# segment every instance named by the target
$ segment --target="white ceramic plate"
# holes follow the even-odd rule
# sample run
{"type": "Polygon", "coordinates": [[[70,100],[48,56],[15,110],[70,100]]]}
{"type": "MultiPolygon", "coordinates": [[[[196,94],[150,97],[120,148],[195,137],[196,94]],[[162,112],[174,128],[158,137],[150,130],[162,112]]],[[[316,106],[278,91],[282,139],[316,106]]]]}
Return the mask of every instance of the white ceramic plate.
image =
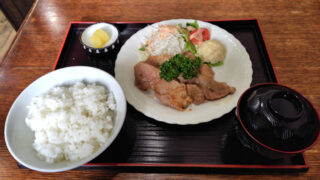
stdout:
{"type": "Polygon", "coordinates": [[[180,24],[184,25],[188,22],[195,22],[191,19],[174,19],[153,24],[142,29],[130,37],[122,47],[117,57],[115,67],[115,76],[122,87],[125,93],[128,102],[145,115],[156,120],[172,124],[186,125],[189,124],[196,124],[213,120],[231,111],[235,107],[240,96],[248,87],[249,89],[252,79],[252,67],[250,58],[243,45],[232,35],[225,30],[217,26],[202,21],[198,21],[200,27],[204,27],[209,29],[211,35],[211,39],[216,39],[223,43],[226,47],[227,51],[223,66],[215,67],[213,69],[215,73],[214,77],[216,81],[225,82],[229,85],[236,87],[236,92],[233,94],[219,100],[207,102],[197,106],[193,105],[189,106],[185,111],[181,112],[161,104],[158,100],[149,93],[143,92],[134,86],[134,65],[141,61],[138,50],[145,42],[147,37],[151,35],[153,31],[156,31],[159,25],[171,24],[175,25],[180,24]]]}
{"type": "Polygon", "coordinates": [[[77,167],[92,160],[106,149],[114,140],[122,127],[126,113],[126,100],[123,92],[120,86],[112,76],[105,72],[96,68],[80,66],[75,66],[73,67],[63,68],[49,73],[41,77],[29,85],[17,98],[10,109],[5,124],[5,139],[7,147],[12,156],[21,164],[31,169],[44,172],[55,172],[69,170],[77,167]],[[83,159],[76,161],[62,161],[57,163],[49,164],[44,161],[39,159],[36,152],[32,146],[34,139],[34,134],[25,122],[25,118],[28,112],[27,106],[30,105],[32,98],[40,95],[46,92],[55,86],[62,85],[71,85],[78,81],[84,81],[90,83],[95,83],[106,86],[114,95],[117,107],[116,108],[116,115],[114,119],[114,128],[108,140],[93,154],[83,159]]]}

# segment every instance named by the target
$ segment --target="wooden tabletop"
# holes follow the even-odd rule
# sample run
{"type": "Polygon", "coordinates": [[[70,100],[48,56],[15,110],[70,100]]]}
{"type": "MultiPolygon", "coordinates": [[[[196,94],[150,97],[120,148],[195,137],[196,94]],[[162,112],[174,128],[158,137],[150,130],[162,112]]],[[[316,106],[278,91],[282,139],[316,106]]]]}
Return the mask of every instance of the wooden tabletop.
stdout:
{"type": "MultiPolygon", "coordinates": [[[[62,0],[40,0],[35,5],[20,28],[14,41],[8,53],[0,63],[0,127],[2,132],[4,131],[5,120],[10,107],[15,99],[24,88],[42,75],[51,71],[68,27],[69,21],[157,21],[176,18],[187,18],[204,20],[209,19],[248,19],[255,18],[260,20],[262,30],[276,70],[281,83],[293,88],[305,95],[314,105],[316,109],[320,111],[320,30],[320,2],[316,0],[295,1],[285,0],[256,1],[252,0],[241,1],[235,0],[224,1],[220,0],[201,1],[197,0],[161,0],[157,1],[137,0],[62,0]]],[[[275,179],[292,178],[303,179],[307,178],[320,179],[320,143],[316,144],[313,148],[304,154],[311,168],[306,173],[270,172],[228,174],[224,173],[197,174],[189,173],[132,173],[115,169],[93,170],[74,170],[58,173],[42,173],[26,169],[17,168],[17,163],[9,153],[5,145],[4,134],[0,133],[0,178],[46,178],[50,177],[59,178],[89,178],[142,179],[203,179],[212,178],[221,179],[225,178],[262,179],[275,179]]]]}

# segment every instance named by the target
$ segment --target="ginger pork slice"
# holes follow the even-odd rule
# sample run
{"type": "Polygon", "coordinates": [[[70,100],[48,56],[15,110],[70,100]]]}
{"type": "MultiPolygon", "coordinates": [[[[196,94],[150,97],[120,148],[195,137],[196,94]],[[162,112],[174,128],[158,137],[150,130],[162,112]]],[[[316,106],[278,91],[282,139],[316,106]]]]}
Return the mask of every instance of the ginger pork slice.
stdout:
{"type": "Polygon", "coordinates": [[[135,84],[135,86],[141,90],[146,91],[153,88],[154,84],[160,80],[160,74],[159,76],[160,71],[159,69],[147,63],[143,62],[140,62],[134,66],[135,84]]]}
{"type": "Polygon", "coordinates": [[[168,82],[162,79],[156,83],[154,87],[155,94],[156,96],[160,101],[163,104],[181,111],[185,110],[192,102],[192,98],[187,95],[186,85],[175,80],[168,82]]]}

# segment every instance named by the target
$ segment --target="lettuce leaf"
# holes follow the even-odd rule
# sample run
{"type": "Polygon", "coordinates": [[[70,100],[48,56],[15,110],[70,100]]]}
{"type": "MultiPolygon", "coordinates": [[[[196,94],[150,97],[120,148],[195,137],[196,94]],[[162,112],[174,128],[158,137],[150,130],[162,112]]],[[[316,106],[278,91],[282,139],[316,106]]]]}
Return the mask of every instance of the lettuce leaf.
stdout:
{"type": "Polygon", "coordinates": [[[182,30],[181,28],[182,28],[181,24],[179,24],[177,30],[178,28],[178,31],[182,36],[184,40],[186,43],[186,50],[192,53],[192,54],[196,54],[197,53],[196,48],[192,42],[188,39],[189,34],[182,30]]]}
{"type": "Polygon", "coordinates": [[[210,67],[214,67],[223,65],[224,64],[223,61],[220,61],[216,63],[206,62],[203,63],[206,64],[210,67]]]}
{"type": "Polygon", "coordinates": [[[187,22],[186,26],[191,26],[197,29],[199,28],[199,26],[197,22],[197,20],[195,20],[194,23],[191,23],[187,22]]]}

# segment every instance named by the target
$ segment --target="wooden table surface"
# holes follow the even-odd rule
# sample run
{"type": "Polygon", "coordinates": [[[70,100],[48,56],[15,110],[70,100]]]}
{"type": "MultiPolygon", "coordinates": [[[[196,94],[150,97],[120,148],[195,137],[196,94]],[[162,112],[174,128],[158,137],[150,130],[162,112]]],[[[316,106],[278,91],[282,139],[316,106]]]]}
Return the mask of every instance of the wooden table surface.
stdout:
{"type": "MultiPolygon", "coordinates": [[[[24,88],[42,75],[51,71],[68,27],[69,21],[157,21],[174,18],[211,19],[245,19],[256,18],[260,20],[265,39],[281,83],[293,88],[305,95],[314,105],[316,109],[320,111],[320,20],[320,0],[312,0],[297,1],[283,0],[258,1],[250,0],[243,1],[233,0],[212,0],[208,1],[192,0],[163,0],[159,1],[135,0],[62,0],[39,0],[30,12],[24,23],[19,30],[16,38],[6,56],[0,63],[0,128],[3,133],[5,120],[10,107],[15,99],[24,88]]],[[[42,173],[26,169],[19,169],[16,162],[9,153],[5,145],[4,134],[0,132],[0,178],[67,178],[88,178],[141,179],[198,179],[217,178],[267,179],[272,178],[276,179],[291,178],[303,179],[307,178],[314,179],[320,179],[320,143],[316,144],[313,148],[304,154],[311,167],[307,173],[263,172],[252,174],[248,173],[229,174],[225,173],[195,174],[191,172],[186,174],[178,173],[132,173],[124,171],[110,170],[74,170],[58,173],[42,173]]]]}

